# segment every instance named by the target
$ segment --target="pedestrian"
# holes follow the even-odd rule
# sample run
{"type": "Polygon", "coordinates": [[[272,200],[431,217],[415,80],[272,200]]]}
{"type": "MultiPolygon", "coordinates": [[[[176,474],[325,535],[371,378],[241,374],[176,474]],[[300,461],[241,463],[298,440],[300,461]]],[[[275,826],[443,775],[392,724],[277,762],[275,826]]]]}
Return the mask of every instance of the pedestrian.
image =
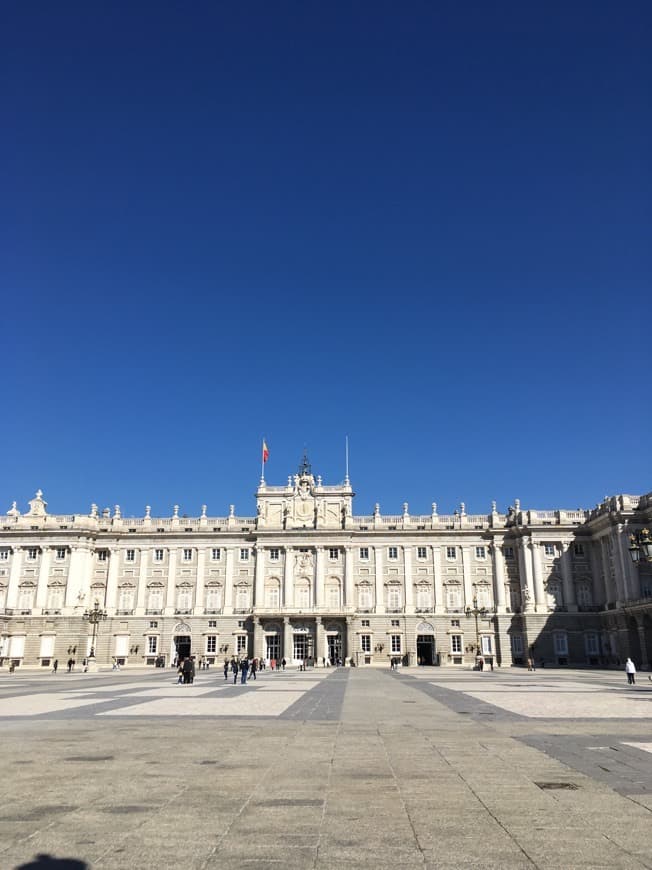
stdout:
{"type": "Polygon", "coordinates": [[[272,672],[275,670],[276,664],[276,659],[272,658],[271,660],[270,658],[270,668],[272,672]]]}
{"type": "Polygon", "coordinates": [[[70,657],[67,663],[67,672],[70,673],[71,673],[73,664],[73,659],[71,658],[70,657]]]}
{"type": "Polygon", "coordinates": [[[528,671],[536,671],[533,658],[528,658],[527,661],[527,667],[528,671]]]}
{"type": "Polygon", "coordinates": [[[192,676],[194,668],[192,659],[189,657],[184,660],[183,667],[183,680],[184,684],[190,684],[192,681],[192,676]]]}
{"type": "Polygon", "coordinates": [[[239,666],[237,661],[234,656],[231,661],[231,668],[233,675],[233,684],[235,685],[237,681],[239,666]]]}
{"type": "Polygon", "coordinates": [[[286,666],[286,660],[284,657],[281,662],[282,667],[283,671],[285,670],[286,666]]]}
{"type": "Polygon", "coordinates": [[[635,683],[636,667],[633,661],[628,657],[625,664],[625,670],[627,675],[628,685],[634,685],[635,683]]]}
{"type": "Polygon", "coordinates": [[[256,674],[258,669],[258,659],[254,658],[251,663],[250,672],[250,676],[255,682],[256,678],[256,674]]]}
{"type": "Polygon", "coordinates": [[[55,675],[57,673],[58,665],[58,659],[55,659],[53,663],[53,669],[52,671],[55,675]]]}
{"type": "Polygon", "coordinates": [[[247,676],[249,668],[249,663],[247,658],[245,657],[240,663],[241,684],[246,684],[247,680],[247,676]]]}
{"type": "Polygon", "coordinates": [[[226,681],[228,677],[229,665],[229,660],[225,658],[223,667],[224,679],[226,681]]]}
{"type": "Polygon", "coordinates": [[[183,660],[179,661],[178,662],[178,666],[177,671],[178,675],[177,684],[182,684],[184,680],[183,665],[183,660]]]}

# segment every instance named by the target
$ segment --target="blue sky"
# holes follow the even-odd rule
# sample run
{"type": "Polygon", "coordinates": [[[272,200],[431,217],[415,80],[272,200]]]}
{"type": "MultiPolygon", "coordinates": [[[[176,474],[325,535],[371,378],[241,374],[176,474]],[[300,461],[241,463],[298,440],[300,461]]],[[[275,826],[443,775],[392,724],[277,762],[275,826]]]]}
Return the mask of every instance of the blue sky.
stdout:
{"type": "Polygon", "coordinates": [[[0,274],[3,302],[2,511],[42,487],[53,512],[72,512],[119,503],[124,513],[169,515],[175,502],[187,513],[253,512],[262,434],[269,444],[268,483],[283,483],[307,445],[314,471],[333,483],[344,476],[344,437],[348,433],[357,512],[398,512],[406,499],[412,512],[452,511],[462,499],[473,513],[521,500],[525,507],[590,507],[607,493],[650,491],[649,399],[652,152],[652,6],[647,2],[331,2],[62,2],[13,3],[3,9],[0,274]]]}

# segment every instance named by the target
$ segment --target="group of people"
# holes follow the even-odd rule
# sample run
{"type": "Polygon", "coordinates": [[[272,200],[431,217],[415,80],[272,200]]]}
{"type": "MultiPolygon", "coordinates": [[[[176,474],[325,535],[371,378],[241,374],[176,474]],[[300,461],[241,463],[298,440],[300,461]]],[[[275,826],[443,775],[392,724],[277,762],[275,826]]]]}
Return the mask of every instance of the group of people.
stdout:
{"type": "Polygon", "coordinates": [[[193,684],[194,682],[196,668],[195,667],[194,657],[187,657],[187,658],[179,660],[177,669],[178,677],[177,684],[193,684]]]}

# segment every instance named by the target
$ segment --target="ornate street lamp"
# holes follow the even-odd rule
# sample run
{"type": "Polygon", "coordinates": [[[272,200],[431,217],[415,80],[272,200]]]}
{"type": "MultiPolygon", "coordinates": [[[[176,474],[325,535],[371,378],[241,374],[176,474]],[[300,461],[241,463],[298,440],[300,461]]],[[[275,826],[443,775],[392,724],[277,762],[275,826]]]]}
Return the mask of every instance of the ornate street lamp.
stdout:
{"type": "Polygon", "coordinates": [[[100,606],[99,600],[95,599],[93,610],[86,609],[82,617],[92,626],[92,636],[91,649],[88,658],[93,660],[95,657],[95,649],[98,632],[98,626],[100,622],[106,620],[108,614],[100,606]]]}
{"type": "Polygon", "coordinates": [[[475,622],[476,644],[476,653],[480,652],[478,617],[480,616],[485,617],[490,611],[485,607],[478,607],[477,593],[474,591],[473,600],[473,607],[466,607],[465,612],[467,617],[474,616],[475,622]]]}
{"type": "Polygon", "coordinates": [[[636,534],[631,534],[629,550],[633,563],[638,563],[642,560],[648,562],[652,562],[652,540],[649,529],[645,528],[636,534]]]}

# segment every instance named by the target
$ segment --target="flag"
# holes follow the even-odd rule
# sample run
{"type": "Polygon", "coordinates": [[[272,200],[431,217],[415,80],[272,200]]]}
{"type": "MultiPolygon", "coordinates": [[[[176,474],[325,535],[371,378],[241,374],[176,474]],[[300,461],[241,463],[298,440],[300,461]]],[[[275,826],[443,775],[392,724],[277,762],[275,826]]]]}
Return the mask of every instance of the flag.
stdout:
{"type": "Polygon", "coordinates": [[[268,448],[265,440],[263,440],[262,447],[262,457],[263,463],[267,463],[269,456],[269,450],[268,448]]]}

